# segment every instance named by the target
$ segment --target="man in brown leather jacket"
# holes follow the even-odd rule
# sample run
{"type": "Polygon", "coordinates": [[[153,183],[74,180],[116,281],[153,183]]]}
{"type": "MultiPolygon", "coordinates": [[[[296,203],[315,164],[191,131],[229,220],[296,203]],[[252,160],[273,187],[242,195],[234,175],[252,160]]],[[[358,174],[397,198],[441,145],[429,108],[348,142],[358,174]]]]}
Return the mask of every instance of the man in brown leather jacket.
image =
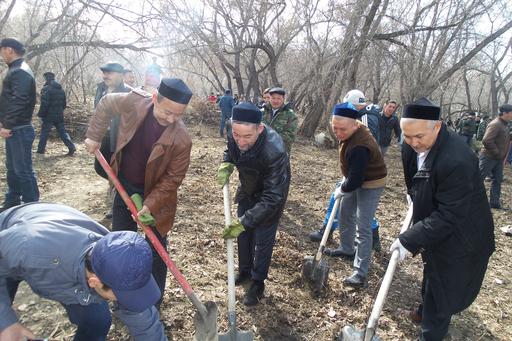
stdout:
{"type": "MultiPolygon", "coordinates": [[[[129,93],[108,94],[100,101],[92,117],[87,131],[85,143],[88,151],[92,153],[98,148],[113,115],[118,112],[121,118],[115,151],[110,161],[112,168],[130,196],[137,192],[144,197],[143,207],[138,213],[139,217],[149,212],[155,219],[154,229],[163,245],[167,245],[166,236],[173,224],[177,205],[177,190],[184,178],[189,165],[192,141],[181,118],[193,93],[182,80],[173,78],[163,78],[158,89],[151,95],[141,90],[134,90],[129,93]]],[[[137,227],[121,197],[117,193],[113,203],[113,218],[112,227],[113,231],[124,230],[136,231],[137,227]]],[[[163,294],[167,270],[166,265],[154,251],[153,274],[163,294]]]]}

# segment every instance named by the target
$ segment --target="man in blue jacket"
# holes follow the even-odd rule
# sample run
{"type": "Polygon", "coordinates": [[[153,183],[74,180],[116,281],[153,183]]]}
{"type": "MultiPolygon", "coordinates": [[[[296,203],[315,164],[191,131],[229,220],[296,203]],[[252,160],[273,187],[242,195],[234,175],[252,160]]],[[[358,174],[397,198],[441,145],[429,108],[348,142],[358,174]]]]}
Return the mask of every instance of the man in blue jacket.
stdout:
{"type": "Polygon", "coordinates": [[[152,275],[152,250],[142,236],[130,231],[111,232],[79,211],[63,205],[47,203],[30,203],[12,208],[0,214],[0,340],[17,340],[36,338],[31,331],[19,323],[12,305],[19,283],[24,280],[35,293],[42,297],[57,301],[63,305],[71,322],[77,325],[74,341],[105,341],[111,324],[111,317],[107,301],[114,301],[114,313],[128,328],[135,341],[167,341],[158,313],[154,305],[160,297],[160,291],[152,275]]]}
{"type": "Polygon", "coordinates": [[[264,290],[264,281],[267,277],[279,222],[286,202],[290,183],[290,168],[288,155],[283,141],[278,133],[262,123],[262,113],[253,103],[245,102],[233,108],[232,126],[233,132],[232,136],[228,136],[227,149],[224,153],[224,161],[219,169],[218,178],[219,185],[224,185],[236,165],[238,170],[240,182],[237,192],[236,200],[238,204],[237,212],[239,219],[233,222],[229,227],[242,233],[230,236],[238,238],[239,273],[235,281],[236,286],[252,279],[251,288],[246,292],[243,302],[246,306],[256,305],[263,296],[264,290]]]}
{"type": "Polygon", "coordinates": [[[224,130],[226,129],[228,136],[231,132],[231,128],[228,121],[231,117],[232,109],[236,104],[234,99],[231,94],[231,90],[226,88],[224,96],[223,95],[219,100],[218,104],[221,111],[220,133],[220,137],[224,137],[224,130]]]}
{"type": "Polygon", "coordinates": [[[32,145],[35,138],[35,132],[31,122],[36,100],[36,86],[32,71],[23,58],[25,51],[23,44],[14,38],[5,38],[0,41],[0,54],[3,60],[8,66],[8,70],[3,81],[0,97],[0,135],[5,141],[5,153],[7,176],[7,191],[0,212],[23,202],[33,202],[39,200],[39,191],[35,174],[32,165],[32,145]]]}

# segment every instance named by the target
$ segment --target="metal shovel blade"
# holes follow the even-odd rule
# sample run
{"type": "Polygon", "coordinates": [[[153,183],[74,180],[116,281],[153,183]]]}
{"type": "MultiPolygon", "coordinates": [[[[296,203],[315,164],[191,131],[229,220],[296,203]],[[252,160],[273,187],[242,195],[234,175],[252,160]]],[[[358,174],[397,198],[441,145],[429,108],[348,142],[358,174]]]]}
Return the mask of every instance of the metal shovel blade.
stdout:
{"type": "Polygon", "coordinates": [[[253,341],[253,335],[251,331],[241,331],[236,329],[236,326],[235,328],[231,328],[224,334],[220,334],[218,340],[221,341],[253,341]]]}
{"type": "Polygon", "coordinates": [[[325,293],[328,286],[328,278],[330,267],[326,259],[322,258],[316,265],[313,269],[312,279],[313,291],[314,295],[322,295],[325,293]]]}
{"type": "Polygon", "coordinates": [[[218,308],[215,302],[207,301],[204,305],[206,308],[206,314],[201,314],[198,310],[195,314],[194,319],[195,332],[194,339],[196,341],[217,341],[218,339],[217,318],[218,308]]]}
{"type": "Polygon", "coordinates": [[[315,265],[314,258],[313,256],[305,256],[304,259],[302,271],[302,276],[305,281],[309,282],[313,281],[312,276],[315,265]]]}
{"type": "Polygon", "coordinates": [[[307,283],[311,286],[313,290],[313,294],[317,296],[324,294],[328,285],[328,277],[330,269],[330,266],[328,265],[328,261],[322,258],[319,262],[315,262],[314,257],[310,256],[306,256],[304,259],[303,269],[302,274],[307,283]]]}
{"type": "Polygon", "coordinates": [[[337,340],[338,341],[381,341],[381,339],[375,335],[372,336],[374,337],[369,336],[365,339],[365,333],[366,332],[357,330],[352,326],[344,326],[341,333],[337,340]]]}

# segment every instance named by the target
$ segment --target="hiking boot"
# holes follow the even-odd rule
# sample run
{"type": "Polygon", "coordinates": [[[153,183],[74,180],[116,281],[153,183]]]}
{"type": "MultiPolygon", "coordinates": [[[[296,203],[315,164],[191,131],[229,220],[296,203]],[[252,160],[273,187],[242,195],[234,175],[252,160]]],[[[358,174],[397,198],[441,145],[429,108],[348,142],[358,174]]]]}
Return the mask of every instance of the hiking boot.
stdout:
{"type": "Polygon", "coordinates": [[[240,272],[242,273],[238,273],[235,277],[235,286],[239,286],[250,280],[251,280],[252,277],[250,272],[240,272]]]}
{"type": "MultiPolygon", "coordinates": [[[[313,242],[320,242],[323,236],[326,226],[324,225],[323,224],[322,228],[316,231],[309,234],[309,239],[313,242]]],[[[332,227],[331,229],[328,237],[328,241],[332,241],[333,231],[332,227]]]]}
{"type": "Polygon", "coordinates": [[[333,249],[328,249],[324,250],[324,254],[328,256],[335,257],[340,257],[347,258],[353,260],[355,255],[355,252],[353,253],[346,252],[345,250],[340,247],[339,248],[333,249]]]}
{"type": "Polygon", "coordinates": [[[372,249],[377,252],[380,252],[382,248],[380,240],[379,231],[377,227],[376,229],[372,230],[372,249]]]}
{"type": "Polygon", "coordinates": [[[256,305],[263,296],[265,286],[263,281],[254,280],[251,285],[249,289],[246,293],[243,300],[243,304],[247,306],[252,306],[256,305]]]}
{"type": "Polygon", "coordinates": [[[356,272],[354,272],[351,276],[346,278],[343,280],[343,284],[349,286],[356,288],[363,288],[367,286],[367,282],[366,277],[365,277],[361,275],[356,272]]]}
{"type": "Polygon", "coordinates": [[[73,156],[76,151],[76,148],[70,148],[67,154],[65,155],[68,156],[73,156]]]}

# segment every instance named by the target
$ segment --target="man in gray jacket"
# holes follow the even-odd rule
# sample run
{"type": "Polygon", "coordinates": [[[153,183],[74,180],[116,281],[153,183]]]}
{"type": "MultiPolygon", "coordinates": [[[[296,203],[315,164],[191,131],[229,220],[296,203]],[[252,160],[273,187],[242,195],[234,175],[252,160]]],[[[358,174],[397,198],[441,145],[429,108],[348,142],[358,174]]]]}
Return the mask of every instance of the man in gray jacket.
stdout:
{"type": "Polygon", "coordinates": [[[492,176],[492,182],[490,192],[489,200],[491,208],[498,209],[504,209],[500,202],[501,190],[501,185],[503,178],[504,159],[506,158],[508,152],[508,148],[511,138],[508,127],[508,123],[512,120],[512,105],[505,104],[499,107],[500,112],[498,117],[491,121],[488,125],[482,141],[483,146],[480,153],[479,160],[480,175],[483,181],[488,176],[492,176]]]}
{"type": "Polygon", "coordinates": [[[130,231],[111,232],[82,213],[65,205],[46,203],[30,203],[9,209],[0,214],[0,340],[16,340],[36,338],[31,331],[19,323],[12,305],[19,283],[24,280],[39,296],[59,302],[63,305],[71,322],[77,325],[74,341],[96,341],[105,340],[111,325],[111,316],[107,301],[114,301],[114,313],[128,328],[133,339],[137,341],[155,340],[160,341],[167,340],[158,312],[154,306],[160,296],[160,291],[152,275],[152,251],[142,236],[130,231]]]}

